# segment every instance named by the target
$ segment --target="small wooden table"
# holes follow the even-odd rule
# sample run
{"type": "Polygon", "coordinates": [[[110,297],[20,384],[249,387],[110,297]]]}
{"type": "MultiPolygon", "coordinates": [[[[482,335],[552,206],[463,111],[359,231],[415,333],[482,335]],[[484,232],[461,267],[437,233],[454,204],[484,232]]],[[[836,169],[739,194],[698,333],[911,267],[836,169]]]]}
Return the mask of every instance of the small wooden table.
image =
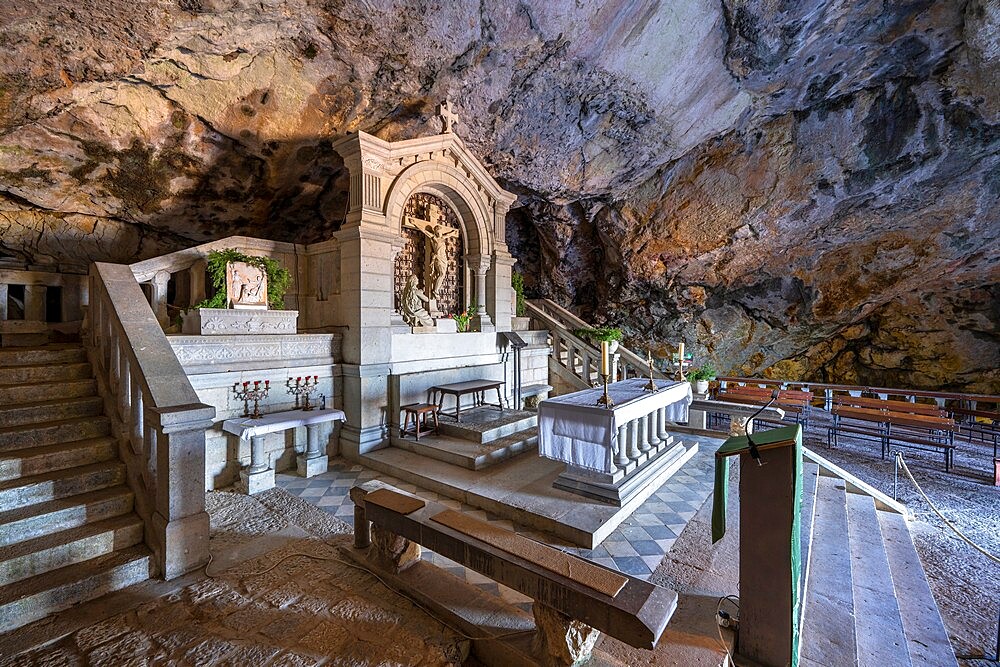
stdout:
{"type": "Polygon", "coordinates": [[[409,434],[408,427],[412,416],[414,424],[414,429],[413,433],[418,442],[421,435],[431,432],[435,432],[439,429],[438,416],[439,407],[437,405],[428,403],[414,403],[400,407],[405,414],[404,422],[400,429],[400,437],[409,434]],[[432,417],[434,423],[432,427],[428,428],[427,419],[429,413],[432,417]],[[421,431],[421,421],[426,430],[421,431]]]}
{"type": "Polygon", "coordinates": [[[474,394],[473,408],[486,404],[484,397],[486,391],[496,389],[498,398],[497,406],[502,414],[504,409],[501,388],[505,385],[505,381],[499,380],[480,379],[442,385],[432,386],[428,391],[432,403],[436,401],[439,413],[455,417],[457,422],[461,422],[461,399],[463,395],[474,394]],[[455,414],[445,413],[442,408],[445,395],[454,395],[456,400],[455,414]]]}

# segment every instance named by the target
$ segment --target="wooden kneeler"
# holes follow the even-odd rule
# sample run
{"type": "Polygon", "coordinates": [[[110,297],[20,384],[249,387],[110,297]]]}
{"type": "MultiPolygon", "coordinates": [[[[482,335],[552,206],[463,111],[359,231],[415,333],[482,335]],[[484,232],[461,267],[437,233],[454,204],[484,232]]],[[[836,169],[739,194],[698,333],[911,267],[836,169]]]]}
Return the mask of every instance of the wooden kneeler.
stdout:
{"type": "Polygon", "coordinates": [[[740,484],[740,536],[739,557],[740,587],[739,624],[736,643],[735,663],[765,667],[797,667],[799,660],[799,626],[801,602],[800,521],[802,486],[802,426],[795,425],[756,433],[751,436],[764,465],[759,465],[751,455],[747,436],[734,437],[727,440],[716,453],[716,471],[712,529],[714,543],[724,536],[729,457],[738,456],[741,465],[740,484]]]}
{"type": "MultiPolygon", "coordinates": [[[[386,578],[447,617],[449,613],[439,602],[456,592],[439,585],[416,590],[411,587],[448,573],[421,561],[418,544],[533,599],[534,623],[515,621],[534,635],[533,644],[518,649],[516,638],[503,647],[497,637],[483,637],[486,653],[479,656],[487,665],[575,665],[588,657],[602,631],[637,648],[653,649],[677,606],[677,593],[601,566],[460,513],[434,502],[411,498],[376,481],[350,489],[355,505],[355,548],[350,555],[386,578]]],[[[484,630],[473,627],[471,634],[482,635],[484,630]]]]}

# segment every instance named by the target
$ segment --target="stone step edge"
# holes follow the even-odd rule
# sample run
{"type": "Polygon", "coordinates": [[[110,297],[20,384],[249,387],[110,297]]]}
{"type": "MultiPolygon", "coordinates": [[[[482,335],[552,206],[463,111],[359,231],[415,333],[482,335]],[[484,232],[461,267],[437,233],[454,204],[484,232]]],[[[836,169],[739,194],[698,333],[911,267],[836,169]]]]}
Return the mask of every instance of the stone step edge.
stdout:
{"type": "Polygon", "coordinates": [[[81,602],[97,598],[111,592],[149,579],[152,573],[151,551],[144,545],[138,545],[96,558],[77,563],[0,588],[0,633],[10,631],[81,602]],[[133,576],[125,577],[131,567],[137,569],[133,576]],[[60,595],[49,595],[53,591],[59,590],[60,595]],[[46,599],[37,599],[41,595],[46,599]]]}
{"type": "MultiPolygon", "coordinates": [[[[10,449],[0,450],[0,468],[7,461],[46,456],[50,456],[61,453],[69,453],[94,447],[115,446],[117,441],[112,435],[102,435],[44,445],[35,445],[18,449],[10,449]]],[[[93,461],[95,463],[106,461],[115,458],[116,450],[113,450],[111,456],[93,461]]],[[[57,468],[52,468],[49,470],[54,471],[78,466],[78,464],[57,468]]]]}
{"type": "Polygon", "coordinates": [[[4,427],[0,427],[0,437],[7,435],[15,435],[21,433],[28,433],[39,430],[64,426],[71,426],[77,424],[107,422],[110,427],[110,419],[106,416],[102,414],[92,416],[78,417],[40,422],[33,422],[28,424],[4,427]]]}
{"type": "MultiPolygon", "coordinates": [[[[31,520],[40,520],[44,517],[79,508],[85,508],[129,496],[134,497],[133,491],[125,484],[107,487],[40,503],[33,504],[0,512],[0,527],[31,520]]],[[[124,513],[132,512],[131,506],[124,513]]],[[[84,517],[85,521],[90,517],[84,517]]]]}
{"type": "Polygon", "coordinates": [[[0,493],[22,487],[28,487],[62,478],[83,476],[108,470],[120,468],[124,477],[124,465],[119,459],[112,459],[108,461],[39,474],[14,480],[8,480],[0,483],[0,493]]]}
{"type": "MultiPolygon", "coordinates": [[[[93,538],[110,533],[113,537],[110,547],[105,553],[130,547],[143,541],[143,523],[136,513],[132,512],[44,535],[0,548],[0,572],[4,563],[46,552],[53,553],[47,558],[58,558],[57,553],[62,552],[71,559],[75,556],[75,547],[93,538]],[[131,538],[121,539],[129,532],[135,533],[131,538]]],[[[89,559],[75,559],[75,562],[82,562],[89,559]]]]}
{"type": "MultiPolygon", "coordinates": [[[[81,380],[92,379],[92,367],[89,361],[78,361],[74,362],[56,362],[45,364],[34,364],[10,365],[0,369],[0,379],[5,372],[19,373],[33,371],[39,372],[44,370],[55,371],[64,371],[81,370],[86,369],[91,372],[84,377],[70,378],[74,380],[81,380]]],[[[29,382],[0,382],[0,387],[6,387],[17,386],[27,384],[43,384],[44,382],[31,381],[29,382]]]]}

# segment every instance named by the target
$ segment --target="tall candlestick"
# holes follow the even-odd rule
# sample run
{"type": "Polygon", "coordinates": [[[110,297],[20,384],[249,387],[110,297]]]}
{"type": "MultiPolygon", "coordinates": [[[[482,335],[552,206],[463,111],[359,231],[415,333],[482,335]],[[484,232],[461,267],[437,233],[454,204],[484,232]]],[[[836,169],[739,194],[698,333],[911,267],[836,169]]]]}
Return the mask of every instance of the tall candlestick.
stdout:
{"type": "Polygon", "coordinates": [[[679,358],[683,363],[685,345],[683,341],[679,342],[679,358]]]}
{"type": "Polygon", "coordinates": [[[601,375],[607,376],[610,375],[609,343],[606,341],[601,341],[601,375]]]}

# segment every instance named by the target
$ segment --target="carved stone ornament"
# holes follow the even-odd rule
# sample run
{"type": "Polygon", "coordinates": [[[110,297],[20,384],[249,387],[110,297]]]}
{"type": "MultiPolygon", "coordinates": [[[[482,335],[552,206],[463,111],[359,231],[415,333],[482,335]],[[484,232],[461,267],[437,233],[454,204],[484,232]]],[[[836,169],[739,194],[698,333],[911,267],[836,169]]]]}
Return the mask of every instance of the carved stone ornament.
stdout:
{"type": "Polygon", "coordinates": [[[265,271],[255,266],[242,262],[229,262],[226,269],[227,304],[236,309],[267,309],[267,276],[265,271]]]}

